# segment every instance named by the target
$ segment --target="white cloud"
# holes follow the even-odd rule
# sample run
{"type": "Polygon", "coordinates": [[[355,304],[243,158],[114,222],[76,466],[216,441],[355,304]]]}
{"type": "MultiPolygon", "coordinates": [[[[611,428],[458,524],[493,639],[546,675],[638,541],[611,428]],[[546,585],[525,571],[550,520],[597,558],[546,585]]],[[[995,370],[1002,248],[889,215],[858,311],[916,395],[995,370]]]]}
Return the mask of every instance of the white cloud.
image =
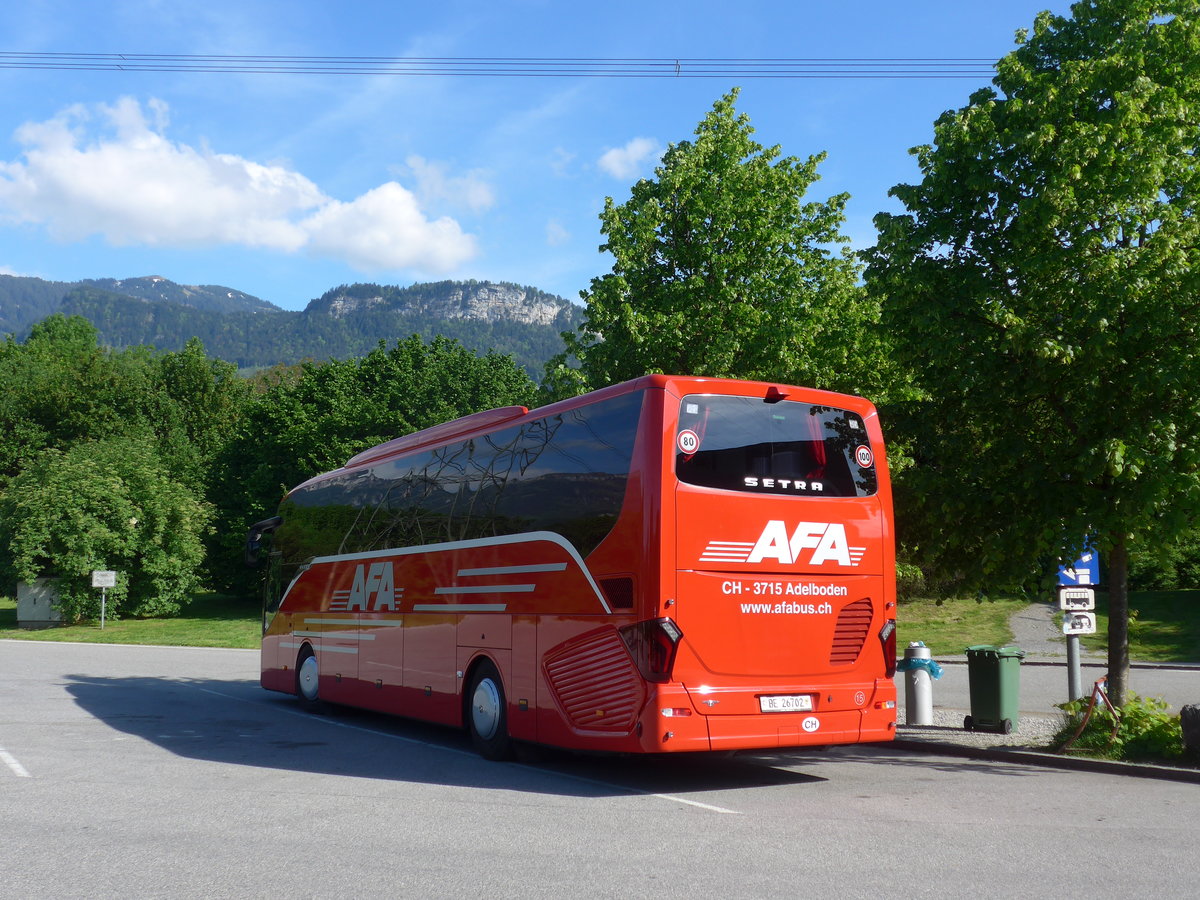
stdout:
{"type": "Polygon", "coordinates": [[[282,165],[268,164],[172,142],[165,135],[168,105],[153,99],[144,107],[135,99],[125,97],[112,106],[70,107],[49,121],[22,125],[15,136],[25,149],[20,161],[0,162],[0,220],[43,225],[58,240],[75,241],[98,234],[112,244],[189,247],[231,244],[287,252],[306,252],[340,258],[362,269],[409,267],[441,273],[475,254],[474,240],[451,219],[428,220],[412,192],[391,181],[346,203],[327,196],[307,177],[282,165]]]}
{"type": "Polygon", "coordinates": [[[448,272],[476,254],[475,238],[463,232],[456,221],[447,217],[429,221],[421,211],[413,194],[395,182],[389,182],[366,193],[350,203],[330,202],[302,223],[305,231],[311,236],[311,249],[322,255],[341,258],[359,270],[414,268],[434,273],[448,272]]]}
{"type": "Polygon", "coordinates": [[[426,204],[447,203],[455,207],[464,208],[476,213],[490,209],[495,203],[494,191],[486,181],[483,170],[472,170],[461,176],[448,176],[446,165],[426,160],[417,154],[406,157],[406,163],[416,179],[418,197],[426,204]]]}
{"type": "Polygon", "coordinates": [[[643,137],[632,138],[624,147],[608,149],[598,160],[599,167],[605,172],[618,179],[629,179],[638,174],[648,160],[658,160],[664,151],[655,139],[643,137]]]}

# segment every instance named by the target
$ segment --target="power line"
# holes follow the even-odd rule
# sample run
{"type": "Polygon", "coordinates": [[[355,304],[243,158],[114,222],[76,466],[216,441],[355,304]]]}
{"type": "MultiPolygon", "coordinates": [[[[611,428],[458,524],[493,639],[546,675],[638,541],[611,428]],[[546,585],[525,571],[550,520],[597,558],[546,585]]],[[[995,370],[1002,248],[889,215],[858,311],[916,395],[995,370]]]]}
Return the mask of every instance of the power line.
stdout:
{"type": "Polygon", "coordinates": [[[995,73],[994,61],[977,58],[790,58],[762,59],[742,58],[552,58],[297,56],[260,56],[0,51],[0,69],[148,72],[186,72],[206,74],[450,76],[489,77],[696,78],[778,79],[851,78],[904,79],[952,78],[989,79],[995,73]]]}

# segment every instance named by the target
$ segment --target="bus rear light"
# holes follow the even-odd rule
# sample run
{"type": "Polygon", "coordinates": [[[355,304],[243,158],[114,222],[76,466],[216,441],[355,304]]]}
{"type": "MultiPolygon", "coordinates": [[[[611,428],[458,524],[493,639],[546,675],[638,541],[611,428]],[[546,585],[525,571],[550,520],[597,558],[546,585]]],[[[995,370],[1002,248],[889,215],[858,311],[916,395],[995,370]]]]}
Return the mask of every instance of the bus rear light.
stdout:
{"type": "Polygon", "coordinates": [[[896,700],[885,700],[887,701],[882,701],[875,704],[876,709],[896,709],[896,700]]]}
{"type": "Polygon", "coordinates": [[[879,633],[879,637],[882,647],[886,669],[886,674],[889,679],[895,675],[897,662],[896,657],[897,644],[895,619],[888,619],[884,624],[879,633]]]}
{"type": "Polygon", "coordinates": [[[620,633],[641,673],[646,680],[658,683],[669,682],[678,643],[682,637],[682,632],[670,618],[660,618],[640,622],[621,628],[620,633]]]}
{"type": "Polygon", "coordinates": [[[668,718],[681,717],[689,717],[692,715],[692,711],[687,708],[665,708],[661,710],[661,715],[668,718]]]}

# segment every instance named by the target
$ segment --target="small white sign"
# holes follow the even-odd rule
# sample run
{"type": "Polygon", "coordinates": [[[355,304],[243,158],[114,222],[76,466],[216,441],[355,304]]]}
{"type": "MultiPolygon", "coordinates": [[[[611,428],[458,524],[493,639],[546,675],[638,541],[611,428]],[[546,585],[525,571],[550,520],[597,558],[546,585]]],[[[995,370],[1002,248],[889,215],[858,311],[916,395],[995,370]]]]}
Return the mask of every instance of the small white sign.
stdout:
{"type": "Polygon", "coordinates": [[[116,585],[116,572],[105,570],[93,570],[92,575],[92,588],[114,588],[116,585]]]}
{"type": "Polygon", "coordinates": [[[1068,611],[1086,611],[1095,609],[1095,591],[1089,587],[1060,586],[1058,590],[1059,604],[1061,610],[1068,611]]]}
{"type": "Polygon", "coordinates": [[[1090,612],[1083,612],[1069,611],[1064,615],[1062,629],[1063,633],[1067,635],[1092,634],[1097,631],[1095,615],[1090,612]]]}

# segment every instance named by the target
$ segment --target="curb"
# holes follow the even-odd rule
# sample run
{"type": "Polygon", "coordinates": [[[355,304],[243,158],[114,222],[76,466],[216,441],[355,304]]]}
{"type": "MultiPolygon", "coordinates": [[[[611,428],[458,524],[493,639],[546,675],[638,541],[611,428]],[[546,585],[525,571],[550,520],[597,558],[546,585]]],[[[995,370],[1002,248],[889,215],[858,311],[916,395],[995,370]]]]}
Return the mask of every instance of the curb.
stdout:
{"type": "Polygon", "coordinates": [[[1200,784],[1200,770],[1142,763],[1132,763],[1078,756],[1070,756],[1001,747],[974,747],[950,743],[896,738],[890,745],[903,750],[967,758],[1104,774],[1141,777],[1188,783],[1200,784]]]}
{"type": "MultiPolygon", "coordinates": [[[[1170,663],[1148,662],[1130,662],[1130,670],[1160,670],[1200,672],[1200,663],[1170,663]]],[[[1038,657],[1024,657],[1021,662],[1022,667],[1034,666],[1041,667],[1066,667],[1068,663],[1065,659],[1038,657]]],[[[950,655],[938,658],[938,662],[944,665],[968,665],[968,659],[962,655],[950,655]]],[[[1086,658],[1081,660],[1081,668],[1103,669],[1107,670],[1108,666],[1106,661],[1086,658]]]]}

